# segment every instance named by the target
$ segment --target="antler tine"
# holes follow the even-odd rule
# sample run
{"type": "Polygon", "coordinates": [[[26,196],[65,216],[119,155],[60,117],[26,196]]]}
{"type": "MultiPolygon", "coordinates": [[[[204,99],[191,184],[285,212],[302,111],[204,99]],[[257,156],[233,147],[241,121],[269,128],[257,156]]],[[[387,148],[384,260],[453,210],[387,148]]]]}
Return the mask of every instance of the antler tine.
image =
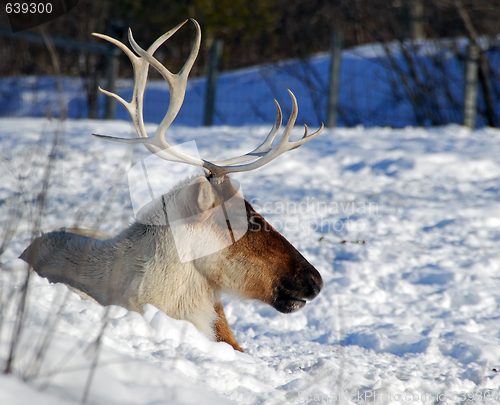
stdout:
{"type": "Polygon", "coordinates": [[[179,24],[175,27],[155,40],[152,45],[148,48],[147,52],[152,55],[156,50],[174,34],[183,26],[185,25],[188,20],[187,18],[186,20],[179,24]]]}
{"type": "MultiPolygon", "coordinates": [[[[201,30],[198,23],[194,20],[192,20],[195,25],[197,33],[196,39],[193,45],[191,53],[182,69],[177,74],[173,74],[155,58],[150,50],[146,51],[136,43],[131,34],[129,36],[129,40],[133,49],[162,75],[169,85],[170,91],[170,104],[167,113],[157,129],[153,138],[163,138],[162,147],[171,147],[165,140],[164,135],[167,129],[173,121],[181,107],[184,99],[187,83],[187,79],[198,53],[201,42],[201,30]]],[[[153,51],[173,34],[169,32],[157,40],[150,48],[153,51]]],[[[171,30],[175,32],[181,25],[171,30]]]]}
{"type": "Polygon", "coordinates": [[[245,162],[251,160],[255,159],[262,156],[270,150],[273,141],[278,131],[281,126],[282,120],[282,112],[277,100],[274,100],[277,109],[277,113],[275,121],[273,126],[271,130],[266,138],[262,144],[252,151],[244,155],[219,161],[212,161],[211,163],[219,166],[223,166],[232,165],[245,162]]]}
{"type": "MultiPolygon", "coordinates": [[[[103,89],[99,86],[99,90],[104,94],[117,100],[126,108],[133,120],[136,129],[140,137],[147,137],[147,136],[142,117],[142,111],[143,97],[142,97],[147,79],[148,64],[135,55],[128,47],[121,42],[104,34],[93,33],[92,35],[105,40],[119,47],[128,57],[132,63],[134,74],[134,92],[131,102],[128,102],[116,94],[103,89]]],[[[94,134],[95,136],[107,139],[113,140],[116,138],[94,134]]]]}
{"type": "Polygon", "coordinates": [[[192,157],[172,148],[164,138],[164,134],[174,119],[182,105],[187,84],[187,78],[197,56],[201,42],[201,30],[198,23],[192,19],[197,31],[196,39],[189,57],[179,74],[173,74],[160,63],[152,54],[168,39],[184,25],[187,20],[177,26],[156,40],[146,51],[139,46],[134,39],[130,28],[128,37],[132,48],[140,56],[138,57],[127,47],[121,42],[99,33],[96,36],[109,41],[124,51],[131,61],[134,69],[134,88],[132,102],[127,102],[117,95],[105,90],[100,90],[105,94],[114,98],[124,105],[131,116],[140,138],[128,139],[96,134],[92,134],[100,138],[117,142],[132,144],[142,143],[152,154],[158,154],[163,158],[167,160],[181,161],[190,164],[205,167],[208,171],[214,166],[210,163],[192,157]],[[143,115],[143,101],[149,66],[151,64],[166,80],[170,89],[170,104],[165,116],[152,137],[148,137],[144,126],[143,115]]]}
{"type": "Polygon", "coordinates": [[[323,122],[319,129],[311,135],[307,136],[307,126],[304,135],[300,140],[289,142],[289,138],[298,114],[298,107],[296,99],[293,93],[289,89],[288,91],[292,99],[292,112],[282,135],[278,143],[263,155],[256,161],[248,164],[235,166],[217,166],[214,175],[216,177],[221,177],[230,173],[250,171],[258,168],[268,163],[283,153],[290,150],[297,148],[303,144],[313,139],[321,133],[324,127],[323,122]]]}
{"type": "MultiPolygon", "coordinates": [[[[102,34],[95,33],[91,34],[107,41],[119,47],[128,57],[132,63],[134,74],[134,87],[133,96],[131,102],[127,102],[122,98],[116,94],[103,89],[99,87],[99,90],[106,95],[114,98],[122,104],[127,110],[132,118],[138,134],[141,138],[149,138],[144,126],[143,115],[143,103],[145,87],[147,80],[149,65],[148,61],[136,56],[128,47],[118,40],[102,34]]],[[[186,20],[156,40],[148,49],[151,55],[168,39],[182,27],[188,21],[186,20]]],[[[112,137],[102,135],[94,134],[95,136],[109,140],[120,142],[130,143],[128,139],[112,137]]],[[[128,36],[130,42],[137,45],[133,39],[132,32],[129,28],[128,36]]],[[[148,148],[151,152],[156,153],[149,148],[148,148]]]]}

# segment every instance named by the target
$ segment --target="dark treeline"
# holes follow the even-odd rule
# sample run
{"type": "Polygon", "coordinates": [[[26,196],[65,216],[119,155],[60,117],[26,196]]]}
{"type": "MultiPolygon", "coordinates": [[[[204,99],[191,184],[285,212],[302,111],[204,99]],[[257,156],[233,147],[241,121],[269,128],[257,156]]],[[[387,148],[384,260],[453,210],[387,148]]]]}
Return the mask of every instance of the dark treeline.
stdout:
{"type": "MultiPolygon", "coordinates": [[[[190,17],[196,18],[201,24],[203,32],[203,45],[193,75],[202,74],[205,59],[212,40],[217,37],[224,40],[223,63],[222,69],[226,70],[293,57],[300,57],[328,49],[332,29],[343,29],[346,47],[372,42],[401,39],[408,35],[407,20],[408,10],[416,0],[170,0],[98,0],[80,0],[78,5],[66,15],[31,31],[38,32],[43,29],[48,35],[85,41],[100,42],[91,36],[92,32],[106,32],[111,22],[122,22],[124,27],[131,27],[139,44],[146,47],[157,37],[183,20],[190,17]]],[[[467,36],[467,29],[458,11],[459,4],[467,13],[478,35],[497,35],[500,18],[500,0],[418,0],[423,6],[422,24],[424,36],[428,38],[467,36]]],[[[53,70],[49,54],[42,45],[2,38],[0,49],[0,75],[35,74],[52,74],[53,70]]],[[[90,76],[102,67],[102,57],[81,52],[58,49],[62,73],[69,75],[90,76]]],[[[159,49],[157,57],[173,70],[181,66],[188,54],[194,34],[192,26],[188,26],[168,41],[168,46],[159,49]]],[[[8,27],[5,13],[0,13],[0,26],[8,27]]],[[[121,66],[121,74],[130,74],[128,65],[124,62],[121,66]]]]}

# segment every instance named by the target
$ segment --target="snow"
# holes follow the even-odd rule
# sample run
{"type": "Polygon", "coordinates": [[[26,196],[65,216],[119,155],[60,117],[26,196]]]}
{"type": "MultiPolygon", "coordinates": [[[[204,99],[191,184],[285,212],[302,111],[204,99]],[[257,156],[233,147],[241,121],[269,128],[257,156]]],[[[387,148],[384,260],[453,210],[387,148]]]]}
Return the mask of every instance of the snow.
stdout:
{"type": "MultiPolygon", "coordinates": [[[[240,182],[245,196],[320,272],[325,284],[319,296],[295,314],[282,314],[262,303],[224,297],[227,319],[245,353],[236,352],[226,344],[211,342],[187,321],[173,320],[148,304],[143,315],[117,307],[104,308],[80,298],[62,285],[52,285],[35,274],[31,278],[25,324],[14,365],[14,375],[0,376],[0,404],[41,403],[67,404],[81,401],[94,359],[98,359],[86,402],[94,404],[259,404],[341,403],[421,404],[498,403],[500,380],[499,298],[500,278],[500,130],[488,128],[472,131],[456,125],[428,129],[407,127],[401,129],[356,127],[327,130],[315,140],[255,171],[232,176],[240,182]],[[37,363],[36,354],[53,321],[53,331],[44,358],[37,363]],[[105,324],[100,346],[95,342],[105,324]]],[[[108,143],[90,136],[95,133],[126,137],[134,133],[130,123],[120,121],[67,120],[63,122],[38,118],[5,118],[0,120],[0,221],[3,236],[13,218],[12,234],[0,259],[2,322],[0,334],[0,364],[7,358],[16,301],[26,269],[18,257],[28,244],[37,214],[36,203],[53,137],[59,130],[60,136],[41,223],[44,232],[74,225],[115,233],[134,220],[127,182],[127,171],[148,153],[140,148],[108,143]]],[[[195,140],[202,158],[218,159],[251,151],[267,133],[270,127],[226,127],[194,128],[178,126],[168,131],[175,144],[195,140]]],[[[179,163],[177,171],[165,175],[165,184],[175,185],[186,177],[188,169],[179,163]]],[[[298,126],[291,137],[299,138],[301,130],[298,126]]]]}
{"type": "MultiPolygon", "coordinates": [[[[338,125],[348,127],[359,125],[367,127],[389,126],[403,128],[408,125],[430,125],[434,123],[462,123],[462,113],[464,82],[464,57],[467,40],[463,38],[387,43],[372,43],[343,50],[341,60],[338,125]],[[416,74],[422,84],[417,86],[412,78],[416,74]],[[411,52],[411,66],[404,52],[411,52]]],[[[299,103],[297,123],[317,126],[326,121],[327,94],[331,59],[329,55],[322,53],[306,59],[295,59],[221,73],[218,78],[215,104],[214,125],[261,125],[274,122],[276,112],[273,98],[278,101],[285,114],[290,112],[292,105],[286,89],[292,89],[299,103]]],[[[0,117],[26,116],[35,117],[59,116],[60,105],[56,78],[47,76],[1,78],[0,83],[0,117]]],[[[189,79],[184,103],[173,125],[198,127],[203,124],[206,78],[199,77],[189,79]]],[[[146,122],[161,123],[170,99],[168,85],[164,80],[150,80],[145,91],[144,118],[146,122]]],[[[61,79],[69,118],[88,118],[85,85],[81,78],[65,77],[61,79]]],[[[485,39],[483,45],[494,75],[498,75],[499,57],[498,47],[485,39]]],[[[134,83],[130,78],[117,80],[117,94],[126,100],[131,101],[134,83]]],[[[117,102],[116,119],[129,120],[127,110],[117,102]]],[[[100,117],[104,116],[105,95],[99,94],[100,117]]],[[[487,125],[483,114],[478,114],[477,127],[487,125]]],[[[478,110],[484,110],[483,96],[480,91],[478,110]]],[[[495,96],[495,107],[500,108],[500,100],[495,96]]],[[[107,83],[103,80],[99,85],[106,89],[107,83]]]]}

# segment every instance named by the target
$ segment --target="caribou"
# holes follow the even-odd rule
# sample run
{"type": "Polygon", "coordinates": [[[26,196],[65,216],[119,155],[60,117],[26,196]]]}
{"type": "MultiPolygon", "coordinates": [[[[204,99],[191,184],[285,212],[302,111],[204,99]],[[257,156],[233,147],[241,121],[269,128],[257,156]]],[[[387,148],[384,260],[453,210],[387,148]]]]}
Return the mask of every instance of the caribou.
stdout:
{"type": "Polygon", "coordinates": [[[136,218],[134,223],[115,236],[84,229],[70,228],[43,234],[34,240],[21,256],[38,274],[53,283],[63,283],[81,296],[104,306],[117,305],[141,313],[145,304],[151,304],[171,317],[190,321],[211,340],[225,342],[237,350],[242,351],[227,322],[221,300],[221,294],[226,293],[263,302],[283,313],[296,311],[318,295],[323,285],[321,275],[302,255],[251,206],[227,175],[259,168],[286,152],[296,148],[318,136],[324,125],[308,136],[307,125],[302,139],[294,141],[289,140],[298,112],[297,102],[291,90],[292,112],[280,138],[273,147],[273,142],[281,127],[282,115],[279,103],[275,100],[277,110],[275,123],[263,143],[247,154],[220,161],[210,161],[193,157],[170,145],[165,138],[165,133],[183,104],[188,76],[199,51],[201,40],[201,28],[195,20],[196,37],[187,61],[177,74],[173,74],[153,56],[154,52],[185,24],[187,20],[158,38],[146,51],[138,45],[129,28],[128,37],[132,50],[120,41],[101,34],[92,34],[119,47],[129,58],[133,66],[134,84],[132,100],[128,102],[116,94],[99,88],[102,93],[119,101],[129,112],[139,138],[126,139],[94,134],[101,139],[130,144],[142,144],[153,154],[165,160],[180,162],[202,168],[203,174],[189,178],[167,193],[149,203],[136,218]],[[170,104],[163,119],[152,136],[147,135],[143,118],[144,93],[150,65],[167,81],[170,91],[170,104]]]}

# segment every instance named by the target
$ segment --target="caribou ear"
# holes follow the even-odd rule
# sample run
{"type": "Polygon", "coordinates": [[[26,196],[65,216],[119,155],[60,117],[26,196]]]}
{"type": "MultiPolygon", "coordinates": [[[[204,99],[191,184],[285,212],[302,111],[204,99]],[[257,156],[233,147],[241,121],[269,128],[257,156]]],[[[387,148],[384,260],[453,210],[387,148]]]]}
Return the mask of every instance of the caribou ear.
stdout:
{"type": "Polygon", "coordinates": [[[208,210],[214,207],[214,198],[213,191],[212,187],[210,183],[207,179],[203,179],[202,181],[196,184],[197,192],[197,196],[196,201],[199,209],[203,212],[208,210]]]}
{"type": "Polygon", "coordinates": [[[210,182],[204,177],[196,178],[193,183],[180,189],[175,199],[176,208],[169,212],[169,218],[180,219],[185,218],[202,213],[214,207],[214,203],[215,197],[210,182]],[[174,216],[176,215],[180,216],[178,218],[174,216]]]}

